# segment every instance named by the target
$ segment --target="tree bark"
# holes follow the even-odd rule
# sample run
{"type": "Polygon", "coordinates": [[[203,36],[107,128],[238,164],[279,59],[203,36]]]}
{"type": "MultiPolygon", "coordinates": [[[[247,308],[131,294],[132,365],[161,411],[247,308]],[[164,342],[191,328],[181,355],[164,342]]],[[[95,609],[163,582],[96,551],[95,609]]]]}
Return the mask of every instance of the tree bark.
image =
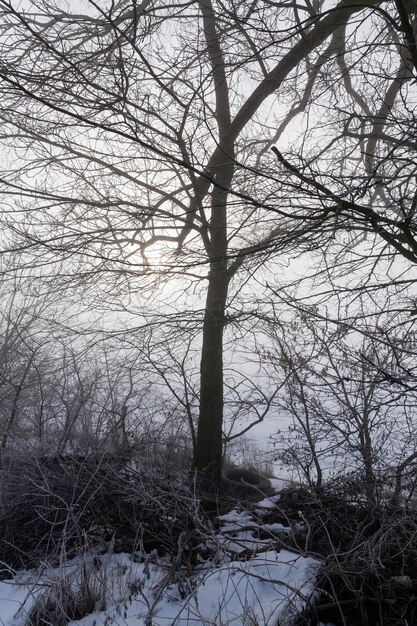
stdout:
{"type": "Polygon", "coordinates": [[[216,26],[216,17],[211,0],[202,0],[199,4],[203,21],[204,33],[211,67],[216,105],[216,120],[218,128],[218,158],[210,164],[214,178],[219,187],[214,186],[211,195],[211,211],[209,229],[210,241],[207,251],[210,261],[203,330],[203,340],[200,370],[200,402],[197,438],[194,453],[194,467],[200,474],[206,484],[219,485],[221,476],[222,452],[223,394],[223,340],[226,306],[230,276],[227,260],[227,210],[228,192],[233,178],[235,165],[234,156],[234,142],[230,137],[231,118],[228,86],[224,59],[216,26]]]}
{"type": "MultiPolygon", "coordinates": [[[[210,230],[211,234],[210,265],[203,326],[203,336],[200,370],[200,404],[196,446],[194,452],[194,468],[201,473],[204,482],[219,485],[221,476],[222,452],[223,396],[223,339],[226,320],[226,308],[229,284],[231,277],[227,262],[227,203],[228,193],[218,188],[214,188],[211,199],[211,213],[210,230]]],[[[215,177],[228,187],[234,174],[234,166],[233,159],[229,157],[228,162],[221,165],[215,177]]]]}
{"type": "Polygon", "coordinates": [[[226,271],[222,267],[210,269],[203,329],[203,341],[201,357],[200,382],[200,411],[196,446],[194,456],[194,465],[197,470],[204,474],[204,478],[215,485],[219,484],[221,475],[222,453],[223,392],[223,337],[225,322],[225,310],[229,279],[226,271]]]}

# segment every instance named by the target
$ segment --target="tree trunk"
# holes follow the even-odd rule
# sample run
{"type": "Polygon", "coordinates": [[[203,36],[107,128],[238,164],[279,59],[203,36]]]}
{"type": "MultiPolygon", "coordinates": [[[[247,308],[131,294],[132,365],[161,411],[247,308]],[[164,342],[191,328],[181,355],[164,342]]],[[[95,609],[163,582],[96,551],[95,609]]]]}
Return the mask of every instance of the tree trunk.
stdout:
{"type": "Polygon", "coordinates": [[[227,210],[228,192],[233,178],[235,165],[234,154],[234,142],[230,135],[231,119],[228,82],[226,75],[225,64],[216,23],[216,16],[211,0],[201,0],[199,4],[203,20],[204,35],[210,60],[216,103],[216,120],[218,128],[218,144],[220,151],[210,168],[218,185],[213,187],[211,195],[211,214],[209,228],[210,245],[206,248],[210,261],[210,266],[203,329],[203,340],[200,370],[200,406],[196,446],[194,450],[194,466],[200,473],[204,483],[219,486],[221,477],[222,453],[223,394],[223,335],[225,324],[225,313],[230,277],[227,258],[227,210]]]}
{"type": "Polygon", "coordinates": [[[203,474],[206,481],[218,485],[221,477],[222,451],[223,395],[223,335],[225,323],[225,310],[229,279],[226,268],[222,267],[218,268],[213,267],[209,274],[209,281],[206,299],[206,305],[203,329],[203,340],[200,373],[200,410],[196,446],[194,452],[194,467],[203,474]]]}

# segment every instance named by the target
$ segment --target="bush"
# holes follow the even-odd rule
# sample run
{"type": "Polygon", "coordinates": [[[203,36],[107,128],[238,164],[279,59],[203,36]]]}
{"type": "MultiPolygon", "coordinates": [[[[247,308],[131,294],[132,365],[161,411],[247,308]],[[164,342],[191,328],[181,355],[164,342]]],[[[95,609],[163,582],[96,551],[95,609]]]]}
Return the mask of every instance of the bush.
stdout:
{"type": "Polygon", "coordinates": [[[115,455],[64,456],[60,455],[44,457],[14,454],[3,460],[3,473],[0,519],[0,537],[3,547],[2,560],[13,568],[34,567],[42,558],[57,561],[61,554],[74,555],[85,543],[102,546],[105,551],[111,542],[115,551],[156,550],[160,553],[177,553],[179,536],[192,549],[210,529],[210,524],[202,511],[189,476],[185,470],[159,465],[150,459],[136,456],[128,458],[115,455]]]}
{"type": "Polygon", "coordinates": [[[324,565],[320,571],[317,586],[320,593],[320,600],[306,611],[298,623],[302,625],[331,622],[339,626],[403,626],[417,623],[417,510],[410,508],[394,507],[385,501],[370,503],[361,491],[361,484],[348,479],[324,485],[316,494],[310,494],[310,501],[301,507],[306,531],[306,549],[323,559],[324,565]]]}

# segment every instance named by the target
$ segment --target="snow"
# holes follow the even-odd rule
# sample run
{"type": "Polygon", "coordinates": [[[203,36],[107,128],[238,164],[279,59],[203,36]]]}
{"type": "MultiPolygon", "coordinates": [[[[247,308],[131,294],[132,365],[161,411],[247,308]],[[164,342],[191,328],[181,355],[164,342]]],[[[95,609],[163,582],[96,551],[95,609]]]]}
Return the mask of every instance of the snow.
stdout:
{"type": "MultiPolygon", "coordinates": [[[[219,516],[221,523],[221,532],[216,538],[217,543],[228,553],[240,554],[267,548],[276,544],[276,536],[290,533],[293,529],[280,523],[264,523],[260,521],[264,515],[271,511],[278,501],[280,496],[275,496],[272,498],[268,498],[257,503],[254,511],[254,515],[244,510],[234,509],[226,514],[219,516]],[[260,532],[264,538],[259,538],[260,532]]],[[[300,523],[296,526],[300,527],[300,523]]]]}
{"type": "MultiPolygon", "coordinates": [[[[170,571],[158,564],[136,563],[132,554],[112,555],[105,564],[108,589],[107,609],[93,613],[81,620],[68,622],[72,626],[148,626],[152,617],[152,626],[195,626],[203,624],[229,625],[242,624],[245,617],[251,616],[264,626],[275,626],[279,617],[284,625],[304,605],[313,590],[314,574],[319,562],[312,558],[301,556],[286,550],[268,550],[246,561],[233,560],[215,567],[206,564],[188,582],[188,593],[184,596],[178,584],[163,585],[170,571]]],[[[0,583],[0,594],[1,624],[5,626],[22,626],[36,596],[44,590],[48,579],[62,575],[62,571],[57,569],[40,577],[35,573],[26,575],[26,581],[4,581],[0,583]]],[[[78,567],[75,560],[72,568],[78,567]]]]}
{"type": "Polygon", "coordinates": [[[99,592],[100,604],[96,611],[77,621],[69,622],[70,626],[172,626],[195,626],[204,625],[229,626],[256,623],[262,626],[271,626],[291,624],[292,618],[308,601],[313,594],[316,569],[320,564],[318,560],[283,549],[279,550],[273,533],[289,533],[290,529],[278,523],[263,524],[262,517],[274,507],[280,496],[273,496],[256,504],[254,514],[237,508],[220,517],[221,527],[217,535],[208,538],[217,556],[210,561],[200,562],[191,572],[156,554],[85,554],[60,567],[52,568],[43,567],[35,571],[18,572],[14,579],[0,582],[0,626],[25,626],[30,609],[46,590],[63,579],[67,580],[76,593],[80,587],[83,572],[88,571],[88,583],[99,592]]]}
{"type": "MultiPolygon", "coordinates": [[[[266,498],[257,503],[257,505],[260,510],[267,509],[274,509],[276,506],[280,498],[280,495],[274,495],[276,496],[268,497],[266,498]]],[[[277,479],[270,479],[271,484],[279,480],[277,479]]],[[[277,488],[273,485],[271,486],[275,489],[277,488]]]]}
{"type": "Polygon", "coordinates": [[[295,485],[294,481],[288,479],[280,478],[270,478],[271,487],[277,492],[278,492],[291,487],[295,485]]]}
{"type": "Polygon", "coordinates": [[[15,623],[14,620],[25,600],[29,592],[29,589],[19,585],[19,583],[14,581],[5,581],[0,583],[0,624],[7,626],[15,623]]]}

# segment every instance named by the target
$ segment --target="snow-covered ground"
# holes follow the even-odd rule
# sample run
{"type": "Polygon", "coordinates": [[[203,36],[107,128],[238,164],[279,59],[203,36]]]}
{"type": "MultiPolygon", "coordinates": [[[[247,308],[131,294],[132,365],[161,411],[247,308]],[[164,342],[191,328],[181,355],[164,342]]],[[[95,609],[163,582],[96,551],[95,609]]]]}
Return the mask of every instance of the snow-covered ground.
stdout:
{"type": "Polygon", "coordinates": [[[92,612],[77,621],[69,621],[70,626],[209,626],[271,626],[291,624],[293,616],[313,597],[315,576],[319,563],[316,559],[284,549],[279,550],[274,535],[291,531],[280,524],[263,524],[262,515],[273,508],[279,495],[258,504],[254,515],[236,509],[221,517],[221,531],[209,539],[217,549],[210,561],[202,561],[190,571],[165,557],[158,557],[156,553],[146,555],[115,554],[95,555],[91,553],[57,567],[41,566],[37,571],[24,571],[17,573],[14,579],[0,582],[0,626],[27,626],[30,612],[35,603],[39,604],[48,596],[65,597],[65,590],[72,589],[74,594],[82,597],[87,581],[98,600],[92,612]]]}

